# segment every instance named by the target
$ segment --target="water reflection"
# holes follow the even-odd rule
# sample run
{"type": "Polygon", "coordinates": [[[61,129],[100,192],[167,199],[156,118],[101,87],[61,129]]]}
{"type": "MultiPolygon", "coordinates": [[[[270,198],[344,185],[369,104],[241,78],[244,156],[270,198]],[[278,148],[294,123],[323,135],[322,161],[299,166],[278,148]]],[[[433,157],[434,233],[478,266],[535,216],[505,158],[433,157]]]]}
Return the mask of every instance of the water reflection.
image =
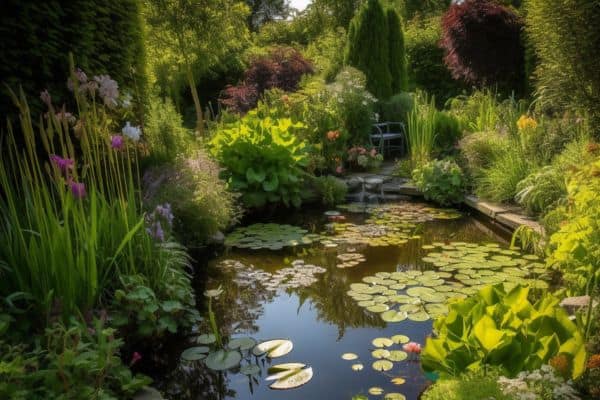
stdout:
{"type": "MultiPolygon", "coordinates": [[[[234,250],[209,263],[207,287],[223,286],[224,292],[214,305],[221,330],[225,337],[251,336],[258,340],[288,338],[294,342],[294,351],[274,363],[301,362],[311,365],[315,372],[313,380],[300,388],[283,392],[270,390],[264,381],[268,360],[251,358],[246,362],[258,362],[263,369],[262,375],[253,379],[234,372],[218,373],[208,370],[200,363],[180,364],[159,380],[159,388],[165,391],[168,398],[217,400],[226,399],[294,400],[347,399],[358,393],[366,393],[369,387],[380,386],[389,391],[403,392],[409,400],[415,400],[426,383],[417,362],[401,363],[386,375],[372,370],[370,355],[372,338],[383,336],[387,337],[400,333],[409,335],[411,339],[422,343],[431,330],[431,323],[418,323],[407,321],[395,324],[386,324],[379,316],[361,307],[346,294],[351,283],[360,282],[363,277],[382,271],[388,272],[426,268],[420,259],[425,255],[422,245],[434,242],[459,241],[503,241],[489,224],[469,217],[457,220],[431,221],[420,225],[415,233],[421,237],[398,246],[375,247],[367,246],[358,250],[366,256],[366,261],[353,268],[341,269],[336,267],[336,256],[347,250],[343,245],[338,248],[287,249],[281,252],[234,250]],[[285,290],[271,291],[265,285],[264,274],[241,274],[239,269],[223,267],[222,260],[236,260],[256,271],[272,274],[299,259],[327,270],[322,274],[316,275],[316,282],[307,287],[299,286],[285,290]],[[348,362],[341,360],[340,355],[346,352],[357,352],[366,368],[360,372],[352,371],[348,362]],[[405,378],[408,382],[400,387],[394,387],[389,380],[399,376],[405,378]]],[[[321,229],[326,220],[320,213],[316,215],[294,215],[281,223],[294,223],[316,230],[321,229]]],[[[366,216],[358,214],[349,218],[352,223],[361,223],[366,216]]],[[[181,343],[179,348],[172,349],[176,357],[189,344],[181,343]]]]}

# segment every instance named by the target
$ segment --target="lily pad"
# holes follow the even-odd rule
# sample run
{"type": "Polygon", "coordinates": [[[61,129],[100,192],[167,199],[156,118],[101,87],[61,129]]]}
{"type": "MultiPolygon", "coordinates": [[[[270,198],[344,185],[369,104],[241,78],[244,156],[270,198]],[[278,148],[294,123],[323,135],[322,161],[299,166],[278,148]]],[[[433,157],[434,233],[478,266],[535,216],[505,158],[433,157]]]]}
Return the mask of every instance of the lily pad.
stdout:
{"type": "Polygon", "coordinates": [[[364,366],[362,363],[357,363],[352,365],[352,370],[357,372],[363,370],[364,366]]]}
{"type": "Polygon", "coordinates": [[[381,337],[379,338],[373,339],[372,342],[373,346],[380,348],[389,347],[393,345],[395,343],[389,338],[381,337]]]}
{"type": "Polygon", "coordinates": [[[358,355],[354,353],[345,353],[341,355],[342,359],[350,361],[350,360],[354,360],[358,359],[358,355]]]}
{"type": "Polygon", "coordinates": [[[291,341],[283,339],[272,340],[263,342],[257,345],[253,348],[252,353],[256,356],[260,356],[266,354],[270,358],[274,358],[281,357],[291,352],[293,348],[293,344],[291,341]]]}
{"type": "Polygon", "coordinates": [[[246,365],[240,368],[240,373],[250,376],[257,375],[259,374],[261,370],[259,366],[254,364],[250,364],[252,365],[246,365]]]}
{"type": "Polygon", "coordinates": [[[377,359],[381,359],[388,358],[389,354],[390,356],[390,351],[389,351],[385,349],[375,349],[371,354],[373,358],[377,359]]]}
{"type": "Polygon", "coordinates": [[[391,361],[387,360],[377,360],[379,361],[375,361],[372,365],[372,368],[377,371],[384,372],[391,370],[393,368],[393,364],[391,361]]]}
{"type": "Polygon", "coordinates": [[[398,362],[406,360],[408,358],[408,354],[406,352],[399,350],[393,350],[388,353],[390,353],[386,358],[385,356],[386,359],[391,361],[398,362]]]}
{"type": "Polygon", "coordinates": [[[311,380],[313,376],[313,370],[311,367],[303,368],[297,369],[291,369],[287,371],[287,374],[279,378],[272,384],[270,386],[271,389],[284,390],[293,389],[301,386],[305,384],[311,380]]]}
{"type": "Polygon", "coordinates": [[[403,311],[390,310],[385,312],[381,313],[381,318],[386,322],[395,323],[403,321],[407,319],[408,315],[407,313],[403,311]]]}
{"type": "Polygon", "coordinates": [[[196,338],[196,342],[199,344],[203,344],[206,345],[211,344],[216,342],[216,338],[215,335],[211,334],[202,334],[196,338]]]}
{"type": "Polygon", "coordinates": [[[397,393],[388,393],[384,396],[384,400],[406,400],[406,398],[403,394],[397,393]]]}
{"type": "Polygon", "coordinates": [[[404,344],[409,342],[410,340],[410,338],[408,336],[399,334],[400,335],[395,335],[391,337],[391,339],[394,343],[399,344],[404,344]]]}
{"type": "Polygon", "coordinates": [[[384,393],[384,389],[380,387],[371,387],[370,389],[369,387],[368,393],[372,395],[381,395],[384,393]]]}
{"type": "Polygon", "coordinates": [[[252,348],[256,345],[256,341],[253,339],[249,337],[244,337],[242,338],[238,338],[230,340],[228,344],[228,348],[232,350],[236,350],[238,349],[242,351],[248,350],[252,348]]]}
{"type": "Polygon", "coordinates": [[[206,358],[209,352],[210,348],[203,346],[196,347],[192,347],[187,349],[183,351],[180,357],[184,360],[189,361],[197,361],[206,358]]]}
{"type": "Polygon", "coordinates": [[[242,357],[240,353],[236,351],[217,350],[216,352],[211,353],[205,358],[204,362],[206,366],[210,369],[217,371],[221,371],[229,369],[238,366],[240,362],[242,357]]]}

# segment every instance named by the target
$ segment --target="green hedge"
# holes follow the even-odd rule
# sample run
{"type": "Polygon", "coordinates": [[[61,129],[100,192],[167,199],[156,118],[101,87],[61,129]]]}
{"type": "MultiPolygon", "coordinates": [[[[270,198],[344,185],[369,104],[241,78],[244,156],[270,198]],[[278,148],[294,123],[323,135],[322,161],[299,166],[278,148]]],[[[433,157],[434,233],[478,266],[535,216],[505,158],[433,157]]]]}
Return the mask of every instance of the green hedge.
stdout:
{"type": "MultiPolygon", "coordinates": [[[[77,66],[90,74],[108,74],[119,83],[120,89],[129,88],[132,95],[144,98],[146,82],[144,67],[145,62],[140,0],[72,0],[68,1],[52,0],[39,1],[3,0],[0,6],[0,61],[0,82],[14,88],[21,85],[30,97],[34,115],[40,110],[39,93],[45,89],[49,90],[56,104],[62,104],[66,99],[66,81],[68,77],[68,54],[72,51],[77,66]]],[[[3,88],[0,98],[0,115],[4,116],[11,111],[11,104],[3,88]]]]}

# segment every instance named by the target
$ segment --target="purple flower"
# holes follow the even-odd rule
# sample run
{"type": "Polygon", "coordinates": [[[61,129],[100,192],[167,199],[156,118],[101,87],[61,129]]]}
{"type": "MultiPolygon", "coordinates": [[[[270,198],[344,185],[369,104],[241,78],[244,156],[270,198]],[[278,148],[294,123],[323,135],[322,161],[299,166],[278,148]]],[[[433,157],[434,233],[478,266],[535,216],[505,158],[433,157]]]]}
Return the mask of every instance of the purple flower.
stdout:
{"type": "Polygon", "coordinates": [[[165,205],[158,205],[155,209],[155,214],[157,214],[168,222],[169,227],[172,227],[173,219],[174,217],[171,209],[171,205],[168,203],[163,204],[165,205]]]}
{"type": "Polygon", "coordinates": [[[124,140],[123,136],[119,135],[112,135],[111,138],[111,147],[114,149],[119,150],[123,148],[124,144],[124,140]]]}
{"type": "Polygon", "coordinates": [[[163,242],[165,238],[164,230],[162,228],[160,221],[154,221],[146,230],[148,234],[158,241],[163,242]]]}
{"type": "Polygon", "coordinates": [[[68,112],[62,111],[55,114],[56,118],[60,121],[65,121],[71,124],[75,124],[76,122],[76,117],[72,114],[68,112]]]}
{"type": "Polygon", "coordinates": [[[86,197],[86,191],[85,184],[80,182],[70,181],[69,184],[72,194],[75,198],[80,199],[86,197]]]}
{"type": "Polygon", "coordinates": [[[49,107],[51,107],[52,103],[51,95],[49,93],[47,89],[40,93],[40,97],[43,102],[49,107]]]}
{"type": "MultiPolygon", "coordinates": [[[[81,69],[77,68],[77,69],[74,73],[75,76],[79,82],[79,91],[83,93],[86,89],[86,84],[88,81],[87,75],[81,69]]],[[[71,77],[67,81],[67,86],[70,91],[74,91],[74,85],[71,77]]]]}
{"type": "Polygon", "coordinates": [[[117,82],[113,80],[107,75],[94,76],[94,80],[98,83],[99,87],[98,89],[100,94],[106,106],[113,106],[117,105],[117,100],[119,96],[118,86],[117,82]]]}
{"type": "Polygon", "coordinates": [[[66,174],[67,173],[69,169],[73,169],[74,165],[74,160],[70,159],[66,159],[61,157],[53,154],[49,156],[51,161],[62,173],[66,174]]]}

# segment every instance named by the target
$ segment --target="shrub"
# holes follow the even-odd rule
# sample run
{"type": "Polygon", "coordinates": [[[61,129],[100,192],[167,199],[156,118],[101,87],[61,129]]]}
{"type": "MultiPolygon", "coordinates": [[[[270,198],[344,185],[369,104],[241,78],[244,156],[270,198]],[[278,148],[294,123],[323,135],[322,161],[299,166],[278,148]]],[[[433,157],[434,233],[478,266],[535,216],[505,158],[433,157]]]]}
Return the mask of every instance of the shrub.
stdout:
{"type": "Polygon", "coordinates": [[[439,106],[443,105],[447,100],[460,94],[467,88],[465,84],[452,78],[450,72],[444,63],[444,51],[438,46],[441,38],[441,25],[439,16],[425,19],[416,19],[406,24],[405,37],[405,45],[409,83],[409,91],[422,90],[435,97],[439,106]]]}
{"type": "Polygon", "coordinates": [[[467,373],[454,378],[438,380],[422,394],[422,400],[466,400],[481,399],[512,400],[513,397],[503,394],[501,389],[497,381],[495,374],[467,373]]]}
{"type": "Polygon", "coordinates": [[[380,167],[383,160],[383,156],[377,152],[375,148],[370,149],[360,146],[356,146],[358,147],[353,147],[348,150],[348,156],[347,160],[351,169],[355,169],[371,171],[376,170],[380,167]]]}
{"type": "Polygon", "coordinates": [[[296,91],[303,75],[314,73],[312,64],[307,60],[296,49],[285,47],[276,47],[270,51],[268,55],[262,55],[255,58],[244,74],[244,80],[240,85],[227,87],[223,93],[219,102],[234,112],[243,113],[255,107],[258,100],[265,90],[276,88],[286,91],[296,91]]]}
{"type": "Polygon", "coordinates": [[[591,119],[592,126],[597,136],[600,118],[600,71],[597,67],[600,62],[600,32],[597,28],[600,24],[600,5],[597,1],[579,0],[568,3],[558,0],[531,0],[526,3],[526,28],[528,37],[532,43],[539,62],[535,71],[536,84],[540,102],[544,104],[551,110],[571,110],[577,113],[587,113],[591,119]]]}
{"type": "Polygon", "coordinates": [[[528,213],[533,215],[540,214],[544,214],[546,211],[556,207],[559,202],[566,196],[566,184],[564,175],[564,171],[559,170],[552,166],[546,166],[532,173],[518,183],[516,188],[517,192],[515,198],[516,202],[523,206],[528,213]]]}
{"type": "Polygon", "coordinates": [[[404,38],[401,21],[397,12],[392,8],[388,8],[386,12],[388,31],[389,57],[389,68],[391,76],[391,93],[396,93],[407,90],[408,86],[404,42],[404,38]]]}
{"type": "Polygon", "coordinates": [[[315,179],[317,191],[321,199],[322,204],[327,206],[332,207],[345,202],[347,191],[348,189],[346,183],[340,179],[332,176],[322,176],[315,179]]]}
{"type": "Polygon", "coordinates": [[[144,131],[149,153],[148,157],[150,162],[155,163],[170,162],[174,161],[177,156],[188,154],[192,147],[192,132],[183,127],[183,122],[181,117],[175,108],[171,99],[167,98],[163,99],[152,97],[149,102],[149,108],[146,117],[144,131]]]}
{"type": "MultiPolygon", "coordinates": [[[[123,341],[117,337],[115,329],[108,327],[104,316],[89,323],[72,320],[65,324],[56,322],[47,328],[44,335],[36,336],[15,346],[0,340],[0,363],[3,367],[0,373],[0,394],[2,398],[18,400],[49,398],[55,399],[88,398],[97,398],[100,393],[103,398],[131,398],[137,391],[151,382],[150,378],[139,374],[133,375],[127,366],[122,361],[120,351],[123,341]]],[[[138,354],[131,360],[131,366],[142,357],[138,354]]]]}
{"type": "Polygon", "coordinates": [[[451,114],[446,112],[437,112],[435,115],[434,130],[436,135],[435,138],[435,148],[442,152],[447,152],[455,147],[458,143],[462,136],[462,133],[458,119],[451,114]]]}
{"type": "Polygon", "coordinates": [[[338,28],[334,30],[329,30],[325,32],[313,41],[308,44],[305,54],[314,63],[316,72],[327,82],[332,82],[343,67],[343,62],[346,32],[343,28],[338,28]]]}
{"type": "Polygon", "coordinates": [[[508,202],[513,201],[517,193],[517,186],[519,182],[527,177],[532,170],[532,165],[524,156],[516,143],[512,143],[512,147],[505,152],[501,153],[488,167],[482,169],[475,181],[476,193],[480,197],[494,201],[503,202],[508,202]]]}
{"type": "Polygon", "coordinates": [[[442,13],[447,9],[451,2],[450,0],[400,0],[400,6],[405,20],[410,20],[417,16],[438,15],[442,13]]]}
{"type": "Polygon", "coordinates": [[[379,102],[380,121],[384,121],[401,122],[405,123],[408,119],[408,115],[414,106],[414,102],[412,94],[404,92],[395,95],[386,100],[379,102]]]}
{"type": "Polygon", "coordinates": [[[149,170],[144,174],[145,190],[145,204],[151,209],[157,205],[167,203],[171,205],[174,216],[173,226],[176,234],[183,243],[193,246],[201,245],[217,232],[226,228],[236,219],[236,213],[233,195],[227,191],[225,185],[219,178],[220,168],[202,150],[198,150],[189,158],[179,160],[173,164],[163,166],[149,170]]]}
{"type": "Polygon", "coordinates": [[[495,132],[479,132],[471,134],[462,139],[459,144],[462,156],[465,160],[465,169],[472,177],[476,178],[480,176],[483,170],[489,167],[504,154],[508,151],[510,144],[509,139],[504,136],[499,135],[495,132]]]}
{"type": "Polygon", "coordinates": [[[212,153],[225,169],[222,174],[227,180],[230,189],[241,193],[241,199],[246,206],[251,208],[262,207],[270,203],[282,203],[287,206],[300,207],[302,200],[302,192],[303,168],[307,163],[306,143],[297,139],[294,131],[304,126],[298,123],[294,124],[290,119],[281,119],[275,120],[268,118],[260,119],[255,111],[251,111],[236,123],[218,130],[210,143],[212,153]]]}
{"type": "Polygon", "coordinates": [[[366,77],[366,88],[378,98],[388,98],[392,93],[392,78],[389,67],[390,59],[390,51],[388,27],[388,23],[382,6],[379,0],[367,0],[356,13],[349,26],[347,42],[343,64],[352,66],[363,72],[366,77]]]}
{"type": "Polygon", "coordinates": [[[491,0],[466,0],[452,5],[442,19],[443,30],[441,44],[445,52],[444,61],[456,79],[463,79],[468,83],[480,86],[488,86],[497,84],[509,91],[522,86],[522,77],[524,52],[521,42],[522,22],[516,14],[507,8],[491,0]]]}
{"type": "Polygon", "coordinates": [[[434,160],[414,170],[412,176],[414,182],[416,186],[424,195],[426,200],[430,200],[444,206],[459,203],[463,200],[464,194],[465,182],[463,174],[461,169],[455,162],[447,160],[434,160]]]}
{"type": "Polygon", "coordinates": [[[374,105],[376,100],[366,88],[365,77],[361,72],[353,68],[345,67],[338,75],[334,83],[329,85],[327,89],[331,95],[331,107],[337,115],[340,121],[342,127],[348,134],[348,144],[361,145],[369,143],[369,135],[371,132],[374,114],[374,105]]]}
{"type": "Polygon", "coordinates": [[[488,366],[497,366],[511,378],[521,371],[538,369],[556,356],[566,357],[567,365],[567,374],[575,379],[585,371],[586,353],[583,336],[575,324],[570,320],[566,311],[559,306],[559,299],[550,294],[545,294],[534,304],[528,300],[529,288],[517,286],[508,292],[504,290],[503,284],[487,286],[471,297],[450,303],[448,315],[435,321],[434,326],[437,337],[427,339],[421,358],[422,367],[426,371],[436,371],[445,375],[456,375],[466,371],[482,371],[488,366]]]}

